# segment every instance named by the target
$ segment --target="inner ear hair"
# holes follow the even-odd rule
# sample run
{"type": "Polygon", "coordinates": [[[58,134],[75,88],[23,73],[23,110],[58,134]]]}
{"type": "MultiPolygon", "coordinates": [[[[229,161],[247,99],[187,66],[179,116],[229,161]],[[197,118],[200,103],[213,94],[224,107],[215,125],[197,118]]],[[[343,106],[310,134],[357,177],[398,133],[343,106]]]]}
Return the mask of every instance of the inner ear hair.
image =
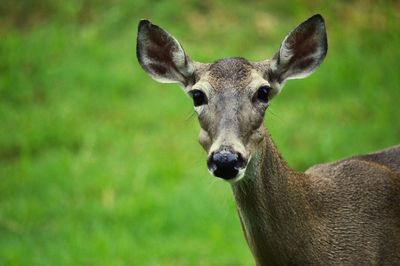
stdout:
{"type": "Polygon", "coordinates": [[[277,80],[280,83],[287,79],[303,78],[311,74],[322,62],[326,55],[328,46],[327,43],[327,38],[324,20],[321,15],[317,14],[308,19],[302,23],[286,36],[282,43],[280,48],[273,58],[271,66],[272,72],[272,78],[277,80]]]}
{"type": "Polygon", "coordinates": [[[151,23],[149,20],[141,20],[138,25],[137,46],[137,57],[140,64],[145,71],[155,80],[165,83],[180,83],[186,87],[193,77],[194,69],[193,63],[189,57],[187,56],[179,42],[171,35],[160,27],[151,23]]]}

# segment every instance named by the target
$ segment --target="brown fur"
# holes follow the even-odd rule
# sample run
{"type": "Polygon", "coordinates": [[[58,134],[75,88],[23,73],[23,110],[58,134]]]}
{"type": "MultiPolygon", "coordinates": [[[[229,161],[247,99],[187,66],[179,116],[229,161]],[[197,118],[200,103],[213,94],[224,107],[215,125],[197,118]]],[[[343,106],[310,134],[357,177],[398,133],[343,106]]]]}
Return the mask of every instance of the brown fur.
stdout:
{"type": "Polygon", "coordinates": [[[211,64],[202,64],[189,59],[178,42],[165,31],[146,20],[141,21],[139,25],[137,52],[139,63],[155,79],[167,82],[177,82],[184,86],[186,92],[198,89],[208,100],[196,109],[201,128],[199,140],[210,157],[213,152],[223,149],[240,155],[247,165],[243,179],[234,179],[231,183],[241,222],[246,238],[258,265],[400,265],[400,145],[376,153],[353,157],[333,163],[317,165],[303,173],[292,170],[278,152],[263,124],[263,119],[270,100],[277,95],[286,80],[310,75],[321,63],[327,52],[327,39],[323,17],[315,15],[301,24],[286,37],[276,55],[270,60],[252,63],[242,58],[230,58],[219,60],[211,64]],[[258,99],[257,91],[269,86],[268,101],[258,99]]]}
{"type": "Polygon", "coordinates": [[[370,155],[354,157],[333,163],[316,166],[303,173],[290,169],[277,151],[266,130],[263,143],[247,170],[252,175],[232,187],[246,237],[258,265],[396,265],[400,263],[400,172],[397,168],[400,164],[400,146],[370,155]],[[379,161],[385,161],[385,154],[394,155],[388,164],[380,164],[379,161]]]}

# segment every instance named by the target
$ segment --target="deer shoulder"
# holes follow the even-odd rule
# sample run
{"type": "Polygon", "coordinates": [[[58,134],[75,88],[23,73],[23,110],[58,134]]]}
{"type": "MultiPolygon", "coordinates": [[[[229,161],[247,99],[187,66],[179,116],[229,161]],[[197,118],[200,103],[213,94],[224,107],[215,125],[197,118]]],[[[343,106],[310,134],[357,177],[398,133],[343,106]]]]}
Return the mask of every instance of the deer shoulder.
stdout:
{"type": "Polygon", "coordinates": [[[307,176],[307,200],[310,210],[310,218],[315,238],[314,244],[321,252],[326,254],[326,261],[330,260],[340,263],[348,263],[364,261],[369,264],[379,264],[384,262],[400,260],[400,145],[384,150],[369,154],[352,157],[331,163],[321,164],[312,167],[305,172],[307,176]],[[379,254],[372,261],[371,254],[379,254]]]}

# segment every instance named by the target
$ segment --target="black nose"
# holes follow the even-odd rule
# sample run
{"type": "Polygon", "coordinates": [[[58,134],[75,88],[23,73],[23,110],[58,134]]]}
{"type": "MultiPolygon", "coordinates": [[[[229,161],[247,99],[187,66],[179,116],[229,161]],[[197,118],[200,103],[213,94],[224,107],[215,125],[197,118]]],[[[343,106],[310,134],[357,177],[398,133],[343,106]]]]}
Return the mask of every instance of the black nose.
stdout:
{"type": "Polygon", "coordinates": [[[240,153],[236,153],[224,150],[219,152],[213,152],[209,157],[207,161],[207,165],[209,169],[215,176],[228,180],[236,177],[240,169],[245,166],[245,161],[240,153]]]}

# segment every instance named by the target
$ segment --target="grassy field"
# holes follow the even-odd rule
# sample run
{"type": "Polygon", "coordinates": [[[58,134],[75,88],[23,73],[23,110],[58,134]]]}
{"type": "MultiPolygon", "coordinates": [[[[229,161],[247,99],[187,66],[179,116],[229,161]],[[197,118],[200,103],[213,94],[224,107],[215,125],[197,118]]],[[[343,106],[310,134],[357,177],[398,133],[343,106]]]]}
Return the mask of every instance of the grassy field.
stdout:
{"type": "Polygon", "coordinates": [[[213,1],[209,0],[135,1],[28,1],[2,1],[0,8],[0,265],[250,265],[254,264],[241,231],[229,185],[209,176],[205,163],[206,155],[197,143],[198,125],[192,110],[192,103],[176,85],[160,85],[150,79],[140,68],[135,57],[135,42],[138,19],[147,18],[162,26],[179,39],[191,57],[197,61],[209,62],[221,57],[242,56],[253,61],[271,57],[288,31],[313,14],[321,12],[327,23],[329,46],[327,58],[319,70],[308,79],[288,82],[283,92],[273,102],[264,120],[283,155],[294,169],[303,170],[314,164],[383,148],[400,142],[399,102],[400,98],[400,4],[396,1],[293,1],[282,6],[282,1],[213,1]]]}

